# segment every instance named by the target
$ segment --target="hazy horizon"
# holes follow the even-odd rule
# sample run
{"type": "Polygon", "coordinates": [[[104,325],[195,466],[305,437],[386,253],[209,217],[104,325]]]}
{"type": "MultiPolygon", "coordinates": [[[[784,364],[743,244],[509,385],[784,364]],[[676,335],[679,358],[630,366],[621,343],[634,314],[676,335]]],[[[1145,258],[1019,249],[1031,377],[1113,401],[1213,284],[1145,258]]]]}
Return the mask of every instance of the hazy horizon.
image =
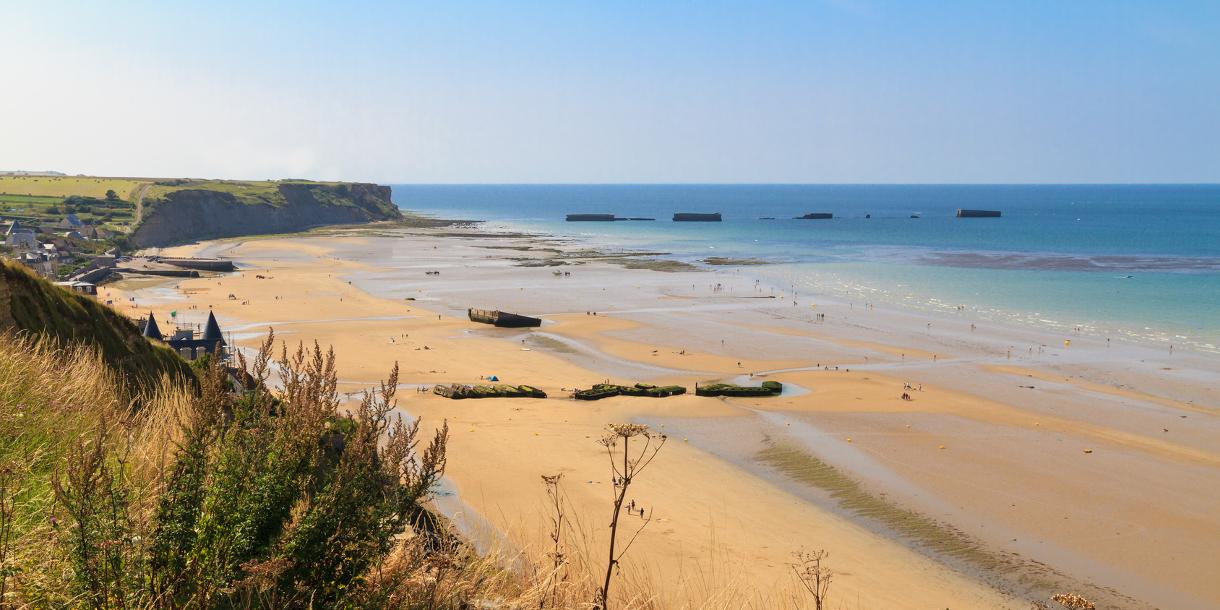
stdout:
{"type": "Polygon", "coordinates": [[[47,169],[73,174],[253,179],[295,177],[416,184],[1210,184],[1220,180],[1220,6],[1208,3],[940,3],[928,5],[862,0],[691,4],[449,4],[438,6],[364,2],[338,8],[312,2],[290,7],[242,4],[97,6],[83,2],[16,2],[0,22],[0,52],[10,59],[0,100],[0,170],[47,169]]]}

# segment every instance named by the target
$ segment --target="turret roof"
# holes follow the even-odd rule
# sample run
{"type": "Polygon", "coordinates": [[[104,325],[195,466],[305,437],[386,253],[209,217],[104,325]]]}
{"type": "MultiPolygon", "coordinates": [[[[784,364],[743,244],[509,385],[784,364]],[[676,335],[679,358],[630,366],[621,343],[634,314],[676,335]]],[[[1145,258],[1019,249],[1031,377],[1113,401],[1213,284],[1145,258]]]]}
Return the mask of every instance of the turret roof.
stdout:
{"type": "Polygon", "coordinates": [[[209,314],[202,337],[205,340],[218,340],[222,345],[224,342],[222,333],[213,312],[209,311],[209,314]]]}
{"type": "Polygon", "coordinates": [[[146,322],[142,331],[143,336],[150,339],[163,340],[163,336],[156,322],[152,312],[150,311],[146,322]]]}

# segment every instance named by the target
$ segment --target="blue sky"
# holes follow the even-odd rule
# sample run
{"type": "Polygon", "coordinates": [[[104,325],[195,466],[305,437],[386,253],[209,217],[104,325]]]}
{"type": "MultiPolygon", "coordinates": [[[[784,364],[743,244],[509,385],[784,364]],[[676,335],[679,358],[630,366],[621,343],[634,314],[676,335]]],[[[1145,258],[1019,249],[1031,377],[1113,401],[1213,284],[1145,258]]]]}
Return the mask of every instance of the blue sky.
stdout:
{"type": "Polygon", "coordinates": [[[1220,2],[888,2],[865,0],[789,2],[309,2],[109,3],[6,0],[0,23],[0,169],[48,169],[95,174],[261,178],[290,176],[394,182],[1220,182],[1220,2]]]}

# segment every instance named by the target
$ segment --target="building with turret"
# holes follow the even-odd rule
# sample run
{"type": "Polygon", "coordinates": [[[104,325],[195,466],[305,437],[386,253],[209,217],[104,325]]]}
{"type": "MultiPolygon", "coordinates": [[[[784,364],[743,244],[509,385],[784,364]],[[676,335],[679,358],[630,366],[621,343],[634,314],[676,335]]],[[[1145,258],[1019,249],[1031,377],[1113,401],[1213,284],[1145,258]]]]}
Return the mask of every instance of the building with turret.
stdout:
{"type": "Polygon", "coordinates": [[[147,317],[139,320],[139,326],[144,337],[165,343],[179,354],[184,359],[192,361],[209,354],[218,354],[222,361],[228,359],[228,345],[213,312],[209,311],[208,318],[200,335],[196,336],[195,330],[190,328],[178,328],[168,339],[164,337],[151,310],[147,317]]]}

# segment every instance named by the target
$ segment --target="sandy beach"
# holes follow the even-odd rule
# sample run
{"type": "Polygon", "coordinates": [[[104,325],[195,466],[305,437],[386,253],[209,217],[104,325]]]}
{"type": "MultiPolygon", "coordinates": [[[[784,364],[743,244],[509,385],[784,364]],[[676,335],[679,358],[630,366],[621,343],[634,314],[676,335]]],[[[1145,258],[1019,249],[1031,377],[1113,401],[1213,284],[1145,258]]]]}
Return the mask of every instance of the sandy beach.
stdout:
{"type": "Polygon", "coordinates": [[[1220,393],[1215,355],[985,323],[967,315],[935,315],[801,294],[796,298],[757,281],[750,266],[676,271],[625,268],[623,259],[563,256],[580,245],[534,236],[434,229],[338,229],[310,235],[210,242],[164,251],[177,255],[218,256],[236,261],[237,273],[182,280],[125,280],[98,291],[124,314],[200,324],[210,308],[239,347],[255,348],[271,327],[282,340],[334,346],[344,392],[360,392],[385,376],[395,361],[401,366],[400,410],[432,427],[447,420],[452,430],[446,491],[437,504],[473,537],[503,536],[517,546],[536,547],[547,539],[542,476],[560,473],[573,516],[600,557],[609,516],[611,488],[604,449],[596,443],[607,423],[645,422],[670,436],[659,457],[631,489],[632,498],[656,514],[626,558],[625,576],[652,583],[663,607],[694,607],[716,596],[728,606],[774,607],[795,591],[789,563],[798,549],[825,549],[836,576],[831,592],[833,608],[1020,608],[1059,592],[1079,592],[1104,607],[1200,610],[1220,606],[1215,557],[1220,524],[1220,393]],[[570,389],[608,380],[618,383],[784,382],[783,396],[726,400],[688,395],[663,399],[619,397],[589,403],[569,399],[570,389]],[[442,383],[473,383],[487,376],[544,389],[550,398],[453,401],[415,389],[442,383]],[[468,306],[542,316],[540,329],[498,329],[467,320],[468,306]]]}

